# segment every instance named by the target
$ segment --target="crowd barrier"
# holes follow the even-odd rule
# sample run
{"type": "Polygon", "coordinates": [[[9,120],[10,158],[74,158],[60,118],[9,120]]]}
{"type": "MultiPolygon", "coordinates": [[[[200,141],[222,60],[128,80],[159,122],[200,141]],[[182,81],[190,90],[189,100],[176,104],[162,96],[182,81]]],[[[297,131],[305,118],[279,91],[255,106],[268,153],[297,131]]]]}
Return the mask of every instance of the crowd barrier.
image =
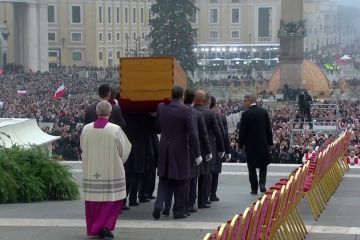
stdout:
{"type": "Polygon", "coordinates": [[[344,155],[350,139],[350,131],[346,131],[333,141],[327,141],[321,148],[317,157],[307,162],[293,171],[287,179],[281,179],[273,186],[260,198],[249,207],[241,214],[237,214],[230,220],[220,226],[212,233],[207,233],[203,240],[257,240],[261,239],[265,240],[270,239],[281,240],[296,239],[305,239],[307,231],[299,211],[298,206],[302,198],[306,198],[316,220],[319,217],[333,193],[335,192],[345,173],[349,168],[344,155]]]}

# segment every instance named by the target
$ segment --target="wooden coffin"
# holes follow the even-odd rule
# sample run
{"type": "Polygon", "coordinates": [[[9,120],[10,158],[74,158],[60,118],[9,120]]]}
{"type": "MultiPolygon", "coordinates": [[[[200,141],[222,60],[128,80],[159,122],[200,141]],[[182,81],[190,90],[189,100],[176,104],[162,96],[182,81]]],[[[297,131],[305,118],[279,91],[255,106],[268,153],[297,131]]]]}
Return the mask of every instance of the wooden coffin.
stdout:
{"type": "Polygon", "coordinates": [[[124,58],[120,59],[120,103],[123,111],[140,112],[151,112],[156,111],[157,106],[159,103],[170,99],[173,86],[180,86],[186,89],[187,87],[187,77],[185,73],[174,57],[147,57],[145,58],[124,58]]]}

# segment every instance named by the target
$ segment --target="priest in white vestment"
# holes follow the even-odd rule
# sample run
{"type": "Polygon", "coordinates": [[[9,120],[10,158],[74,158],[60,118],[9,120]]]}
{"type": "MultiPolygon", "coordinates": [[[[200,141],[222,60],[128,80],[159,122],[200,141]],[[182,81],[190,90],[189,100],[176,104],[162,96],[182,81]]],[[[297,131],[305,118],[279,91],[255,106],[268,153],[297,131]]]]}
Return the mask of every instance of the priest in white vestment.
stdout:
{"type": "Polygon", "coordinates": [[[84,126],[80,139],[80,144],[82,152],[83,170],[83,186],[85,201],[85,207],[87,231],[87,235],[110,239],[114,237],[112,231],[115,229],[116,221],[121,212],[123,201],[126,197],[126,188],[125,173],[123,165],[128,158],[131,148],[131,144],[126,136],[120,126],[108,122],[112,109],[111,104],[104,100],[98,103],[96,107],[96,112],[98,116],[97,120],[84,126]]]}

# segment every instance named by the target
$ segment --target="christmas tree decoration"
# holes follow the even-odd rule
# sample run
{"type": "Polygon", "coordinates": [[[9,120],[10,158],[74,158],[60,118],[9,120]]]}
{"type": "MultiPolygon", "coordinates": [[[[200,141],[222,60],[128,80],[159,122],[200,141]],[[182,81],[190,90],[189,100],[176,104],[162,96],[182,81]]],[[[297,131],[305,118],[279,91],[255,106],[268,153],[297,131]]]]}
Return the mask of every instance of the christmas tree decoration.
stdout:
{"type": "Polygon", "coordinates": [[[150,42],[149,47],[151,56],[173,56],[177,59],[184,70],[193,73],[197,65],[197,60],[193,50],[196,43],[197,32],[192,26],[189,19],[196,17],[197,8],[194,0],[156,0],[151,9],[152,16],[150,20],[150,31],[149,36],[150,42]]]}

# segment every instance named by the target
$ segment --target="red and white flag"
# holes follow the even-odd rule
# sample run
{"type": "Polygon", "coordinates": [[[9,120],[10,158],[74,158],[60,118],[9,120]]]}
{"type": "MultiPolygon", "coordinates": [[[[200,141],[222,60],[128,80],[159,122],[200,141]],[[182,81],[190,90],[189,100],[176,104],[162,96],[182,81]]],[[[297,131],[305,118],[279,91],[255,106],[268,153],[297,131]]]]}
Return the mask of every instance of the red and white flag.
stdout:
{"type": "Polygon", "coordinates": [[[56,91],[53,97],[54,100],[57,100],[64,96],[65,88],[64,84],[63,86],[62,84],[56,91]]]}
{"type": "Polygon", "coordinates": [[[17,90],[17,94],[20,95],[26,95],[27,91],[25,90],[17,90]]]}
{"type": "Polygon", "coordinates": [[[1,67],[0,69],[0,76],[2,76],[4,72],[4,71],[1,67]]]}

